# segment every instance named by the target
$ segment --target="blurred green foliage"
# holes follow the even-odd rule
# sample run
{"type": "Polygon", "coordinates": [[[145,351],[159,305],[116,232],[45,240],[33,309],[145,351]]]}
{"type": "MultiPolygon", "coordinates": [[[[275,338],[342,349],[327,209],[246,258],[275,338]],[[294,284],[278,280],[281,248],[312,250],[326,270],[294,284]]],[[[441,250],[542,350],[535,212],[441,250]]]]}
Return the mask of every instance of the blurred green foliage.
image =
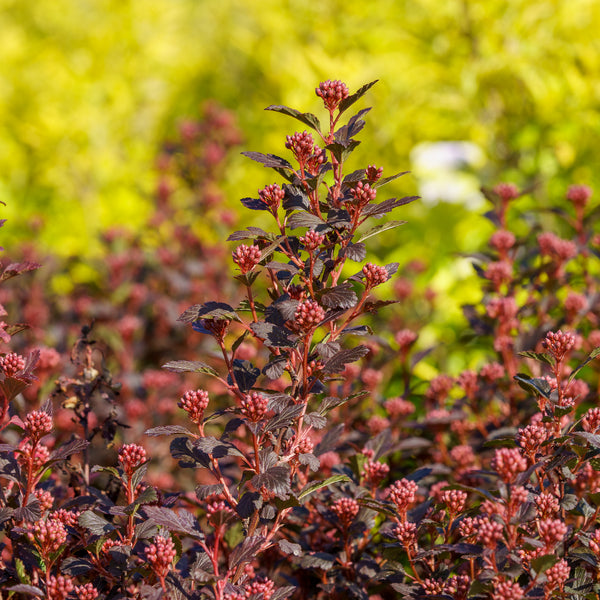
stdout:
{"type": "MultiPolygon", "coordinates": [[[[40,247],[64,255],[97,253],[100,247],[93,237],[99,228],[119,223],[142,227],[152,201],[155,180],[154,161],[161,142],[174,133],[179,118],[196,116],[202,101],[210,98],[233,110],[245,137],[244,149],[286,153],[282,144],[291,124],[278,115],[261,111],[268,104],[286,104],[303,110],[320,111],[320,102],[311,92],[321,79],[343,79],[352,90],[373,79],[380,79],[362,105],[374,106],[357,155],[367,163],[383,165],[386,173],[410,168],[410,151],[422,141],[471,140],[483,150],[486,159],[477,176],[490,186],[503,178],[524,186],[537,182],[532,201],[544,203],[547,195],[561,196],[569,183],[587,183],[600,190],[596,151],[600,133],[600,37],[600,4],[594,0],[520,0],[506,1],[434,0],[327,0],[319,3],[296,0],[85,0],[0,0],[0,52],[3,76],[0,81],[0,199],[7,204],[3,243],[7,247],[34,236],[40,247]]],[[[443,292],[464,275],[464,265],[455,262],[452,252],[473,250],[487,234],[483,219],[456,205],[427,206],[416,203],[402,215],[410,224],[381,240],[380,257],[405,261],[431,256],[435,264],[433,285],[443,292]],[[456,273],[448,278],[441,267],[453,264],[456,273]]],[[[236,155],[224,179],[230,207],[271,181],[260,167],[236,155]]],[[[392,193],[415,194],[418,182],[410,175],[398,181],[392,193]]]]}

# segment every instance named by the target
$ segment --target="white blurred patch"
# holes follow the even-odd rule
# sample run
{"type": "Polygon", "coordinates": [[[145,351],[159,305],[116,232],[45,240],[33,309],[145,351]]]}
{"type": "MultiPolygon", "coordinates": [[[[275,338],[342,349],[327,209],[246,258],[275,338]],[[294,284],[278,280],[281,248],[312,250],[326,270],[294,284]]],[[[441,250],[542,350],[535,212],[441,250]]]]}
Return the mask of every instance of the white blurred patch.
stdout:
{"type": "Polygon", "coordinates": [[[456,204],[462,204],[467,208],[473,210],[481,208],[484,203],[484,199],[479,189],[480,185],[479,178],[473,173],[485,164],[485,156],[481,148],[472,142],[462,141],[446,141],[442,142],[427,142],[421,143],[414,147],[410,156],[413,174],[418,182],[420,195],[423,203],[431,206],[441,202],[446,202],[456,204]]]}

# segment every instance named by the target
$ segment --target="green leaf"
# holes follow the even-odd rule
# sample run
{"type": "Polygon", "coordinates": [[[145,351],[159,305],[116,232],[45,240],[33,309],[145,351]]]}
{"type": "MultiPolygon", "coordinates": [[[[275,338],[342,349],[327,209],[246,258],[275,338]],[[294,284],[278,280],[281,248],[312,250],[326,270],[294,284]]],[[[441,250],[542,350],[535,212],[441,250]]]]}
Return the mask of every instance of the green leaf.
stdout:
{"type": "Polygon", "coordinates": [[[350,95],[341,102],[339,106],[339,114],[341,114],[345,111],[363,96],[378,80],[373,81],[364,85],[358,90],[354,94],[350,95]]]}
{"type": "Polygon", "coordinates": [[[536,558],[531,561],[531,565],[537,574],[540,574],[546,571],[554,565],[558,561],[558,557],[553,554],[546,554],[536,558]]]}
{"type": "Polygon", "coordinates": [[[273,111],[290,116],[296,119],[320,133],[320,121],[313,113],[302,113],[295,109],[282,105],[271,105],[264,109],[266,110],[273,111]]]}
{"type": "Polygon", "coordinates": [[[574,369],[571,374],[568,381],[570,383],[579,371],[595,358],[600,355],[600,347],[596,347],[583,362],[574,369]]]}
{"type": "Polygon", "coordinates": [[[384,232],[398,227],[406,223],[406,221],[390,221],[383,224],[378,225],[370,229],[366,232],[359,238],[358,242],[361,242],[369,238],[384,232]]]}
{"type": "Polygon", "coordinates": [[[543,362],[551,366],[554,364],[553,361],[549,355],[545,353],[538,353],[531,351],[525,351],[521,352],[518,352],[518,355],[524,357],[533,359],[539,362],[543,362]]]}
{"type": "Polygon", "coordinates": [[[342,482],[350,482],[351,480],[348,476],[344,475],[335,475],[325,480],[313,482],[308,485],[299,493],[298,498],[300,500],[312,494],[320,489],[331,486],[331,485],[342,482]]]}
{"type": "Polygon", "coordinates": [[[540,395],[549,400],[551,391],[550,384],[545,379],[535,378],[531,378],[523,373],[519,373],[514,376],[515,381],[524,389],[537,395],[540,395]]]}

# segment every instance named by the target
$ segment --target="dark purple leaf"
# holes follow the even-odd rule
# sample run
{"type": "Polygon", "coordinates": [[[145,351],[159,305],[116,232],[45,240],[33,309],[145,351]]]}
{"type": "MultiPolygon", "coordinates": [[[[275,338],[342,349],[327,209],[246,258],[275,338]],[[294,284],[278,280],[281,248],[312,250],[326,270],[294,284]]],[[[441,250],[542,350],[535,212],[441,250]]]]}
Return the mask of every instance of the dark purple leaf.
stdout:
{"type": "Polygon", "coordinates": [[[243,206],[251,210],[269,210],[269,206],[263,201],[259,199],[251,198],[247,197],[240,200],[243,206]]]}
{"type": "Polygon", "coordinates": [[[190,438],[188,437],[179,437],[172,440],[170,444],[170,452],[172,457],[179,461],[179,465],[183,468],[195,468],[199,466],[205,467],[209,467],[212,463],[209,455],[198,448],[194,447],[190,438]]]}
{"type": "Polygon", "coordinates": [[[164,527],[169,531],[182,532],[194,537],[199,538],[203,537],[200,527],[194,519],[190,520],[184,517],[172,510],[168,508],[153,506],[148,506],[143,509],[149,520],[157,526],[164,527]]]}
{"type": "Polygon", "coordinates": [[[366,248],[365,244],[359,242],[357,243],[350,243],[346,248],[344,254],[347,258],[355,262],[362,262],[366,257],[366,248]]]}
{"type": "Polygon", "coordinates": [[[243,457],[244,455],[237,448],[234,444],[220,440],[211,436],[205,436],[194,441],[194,447],[215,458],[222,458],[226,456],[236,456],[243,457]]]}
{"type": "Polygon", "coordinates": [[[304,420],[305,424],[310,426],[315,429],[322,429],[327,423],[327,419],[322,415],[316,412],[312,412],[305,415],[305,419],[304,420]]]}
{"type": "Polygon", "coordinates": [[[341,345],[337,342],[323,342],[315,345],[315,350],[319,355],[322,358],[326,360],[332,357],[341,350],[341,345]]]}
{"type": "Polygon", "coordinates": [[[166,426],[160,426],[149,429],[144,432],[147,436],[153,437],[165,435],[181,434],[193,436],[194,434],[184,427],[179,425],[170,425],[166,426]]]}
{"type": "Polygon", "coordinates": [[[264,537],[259,535],[255,535],[246,538],[234,548],[229,557],[229,568],[233,569],[241,564],[255,559],[262,546],[265,541],[264,537]]]}
{"type": "Polygon", "coordinates": [[[313,569],[318,568],[327,571],[331,569],[336,561],[336,556],[322,552],[315,552],[317,553],[305,554],[300,561],[300,566],[305,569],[313,569]]]}
{"type": "MultiPolygon", "coordinates": [[[[240,390],[245,393],[251,390],[260,374],[260,370],[253,365],[249,361],[237,359],[234,359],[232,363],[234,378],[235,376],[235,381],[240,390]]],[[[233,383],[229,375],[227,380],[230,385],[233,383]]]]}
{"type": "Polygon", "coordinates": [[[363,217],[370,216],[375,218],[379,218],[396,208],[410,203],[419,198],[418,196],[411,196],[399,199],[397,198],[391,198],[379,203],[370,204],[365,207],[362,213],[363,217]]]}
{"type": "Polygon", "coordinates": [[[300,271],[300,269],[294,265],[289,263],[283,263],[275,261],[271,261],[265,265],[265,267],[273,270],[279,272],[283,271],[291,274],[289,275],[294,275],[300,271]]]}
{"type": "Polygon", "coordinates": [[[304,190],[297,186],[287,184],[282,187],[286,193],[282,203],[283,209],[287,211],[296,210],[310,210],[310,201],[304,190]]]}
{"type": "Polygon", "coordinates": [[[69,557],[61,562],[61,566],[60,568],[62,573],[65,573],[75,577],[87,574],[92,569],[92,565],[91,561],[82,558],[74,557],[69,557]]]}
{"type": "Polygon", "coordinates": [[[177,320],[181,322],[191,323],[201,319],[232,320],[240,320],[234,308],[226,303],[210,301],[202,304],[197,304],[190,307],[181,314],[177,320]]]}
{"type": "Polygon", "coordinates": [[[325,290],[320,294],[320,303],[324,306],[330,308],[339,308],[346,309],[354,307],[357,303],[358,299],[351,283],[347,282],[325,290]]]}
{"type": "Polygon", "coordinates": [[[53,461],[61,461],[66,459],[72,455],[82,451],[89,446],[89,442],[87,440],[79,439],[75,439],[57,448],[51,453],[48,462],[53,461]]]}
{"type": "Polygon", "coordinates": [[[354,362],[365,356],[369,352],[369,348],[363,345],[360,345],[353,348],[343,350],[334,355],[334,356],[325,362],[322,369],[322,372],[330,374],[342,372],[346,364],[354,362]]]}
{"type": "Polygon", "coordinates": [[[266,422],[264,432],[275,431],[282,428],[291,426],[297,417],[303,412],[304,408],[301,404],[293,404],[285,408],[278,414],[266,422]]]}
{"type": "Polygon", "coordinates": [[[275,356],[270,362],[266,364],[262,371],[263,374],[271,380],[275,380],[279,378],[284,372],[287,361],[287,356],[275,356]]]}
{"type": "Polygon", "coordinates": [[[289,162],[282,158],[272,154],[266,154],[250,151],[240,153],[243,155],[253,160],[262,164],[268,168],[277,168],[294,171],[291,165],[289,162]]]}
{"type": "Polygon", "coordinates": [[[42,266],[40,264],[28,261],[18,263],[11,263],[5,268],[0,276],[0,281],[4,281],[21,274],[27,272],[31,271],[36,270],[42,266]]]}
{"type": "Polygon", "coordinates": [[[349,182],[353,183],[354,182],[358,182],[365,179],[366,169],[360,169],[352,172],[346,175],[343,180],[344,183],[349,182]]]}
{"type": "Polygon", "coordinates": [[[18,584],[13,586],[6,588],[7,591],[19,593],[29,595],[41,597],[45,597],[44,592],[37,587],[31,585],[23,584],[18,584]]]}
{"type": "MultiPolygon", "coordinates": [[[[363,233],[359,239],[359,242],[362,242],[367,239],[374,236],[389,230],[394,229],[406,223],[406,221],[399,221],[395,220],[393,221],[389,221],[385,223],[376,226],[363,233]]],[[[363,258],[359,260],[364,260],[363,258]]]]}
{"type": "Polygon", "coordinates": [[[364,85],[356,92],[342,100],[339,106],[339,110],[340,114],[346,110],[351,106],[365,94],[378,80],[373,81],[364,85]]]}
{"type": "Polygon", "coordinates": [[[278,544],[279,548],[283,554],[290,555],[298,556],[302,556],[303,553],[300,544],[290,542],[284,539],[279,541],[278,544]]]}
{"type": "Polygon", "coordinates": [[[314,481],[304,487],[302,491],[298,495],[298,499],[300,500],[307,497],[317,491],[323,488],[328,487],[335,484],[343,482],[350,482],[351,480],[348,476],[344,475],[335,475],[322,481],[314,481]]]}
{"type": "Polygon", "coordinates": [[[89,530],[94,535],[102,536],[107,534],[116,529],[112,524],[102,517],[96,514],[92,510],[87,510],[80,514],[78,518],[79,525],[84,528],[89,530]]]}
{"type": "Polygon", "coordinates": [[[269,238],[270,234],[262,229],[257,227],[248,227],[247,229],[235,232],[228,237],[226,241],[240,241],[248,239],[261,238],[269,238]]]}
{"type": "Polygon", "coordinates": [[[345,427],[343,423],[328,430],[326,434],[312,452],[318,457],[329,451],[337,449],[340,444],[345,427]]]}
{"type": "Polygon", "coordinates": [[[318,118],[313,113],[302,113],[295,109],[281,105],[270,105],[265,110],[277,112],[293,117],[309,127],[314,129],[318,132],[320,132],[320,123],[318,118]]]}
{"type": "Polygon", "coordinates": [[[224,488],[223,484],[212,484],[198,485],[195,490],[196,496],[201,501],[213,495],[221,494],[223,492],[224,488]]]}
{"type": "Polygon", "coordinates": [[[1,508],[0,509],[0,524],[1,524],[8,520],[12,518],[15,510],[9,507],[3,507],[1,508]]]}
{"type": "Polygon", "coordinates": [[[251,480],[252,486],[256,489],[260,489],[264,486],[268,490],[272,492],[281,499],[285,499],[291,491],[290,482],[290,468],[288,464],[284,464],[271,467],[264,471],[254,476],[251,480]]]}
{"type": "Polygon", "coordinates": [[[287,220],[287,226],[292,229],[303,227],[314,229],[321,226],[326,226],[325,222],[319,217],[308,212],[300,211],[292,214],[287,220]]]}
{"type": "Polygon", "coordinates": [[[377,182],[372,185],[372,187],[377,188],[382,186],[396,179],[409,173],[410,173],[410,171],[406,171],[397,174],[379,179],[377,182]]]}
{"type": "Polygon", "coordinates": [[[263,506],[263,500],[261,494],[258,492],[247,492],[240,498],[236,508],[236,513],[243,519],[248,519],[258,510],[263,506]]]}
{"type": "Polygon", "coordinates": [[[514,378],[520,386],[527,391],[534,393],[536,395],[540,395],[549,400],[550,400],[551,388],[549,383],[545,379],[537,378],[532,378],[519,372],[514,378]]]}
{"type": "Polygon", "coordinates": [[[297,345],[298,337],[286,328],[270,323],[262,321],[250,323],[250,327],[255,335],[263,340],[265,345],[270,348],[292,348],[297,345]]]}
{"type": "Polygon", "coordinates": [[[365,121],[361,118],[371,110],[370,108],[365,108],[360,111],[349,119],[348,123],[337,130],[334,135],[334,141],[346,148],[351,142],[353,137],[359,133],[365,127],[365,121]]]}
{"type": "Polygon", "coordinates": [[[307,465],[313,472],[317,472],[320,468],[320,461],[314,454],[310,453],[303,453],[298,455],[298,460],[300,464],[307,465]]]}

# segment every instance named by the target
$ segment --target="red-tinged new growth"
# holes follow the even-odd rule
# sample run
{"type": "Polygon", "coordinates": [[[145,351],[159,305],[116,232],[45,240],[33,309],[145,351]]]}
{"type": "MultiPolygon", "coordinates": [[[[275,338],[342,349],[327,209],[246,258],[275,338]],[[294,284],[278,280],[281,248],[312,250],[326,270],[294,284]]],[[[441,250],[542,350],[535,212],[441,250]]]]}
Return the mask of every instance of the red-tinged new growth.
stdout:
{"type": "Polygon", "coordinates": [[[14,377],[18,372],[22,371],[25,367],[25,359],[21,355],[14,353],[10,353],[0,357],[0,368],[4,373],[6,377],[14,377]]]}
{"type": "Polygon", "coordinates": [[[348,97],[349,91],[347,87],[343,82],[336,80],[327,80],[320,83],[318,88],[315,91],[317,96],[321,97],[324,102],[325,108],[332,112],[337,109],[341,101],[348,97]]]}
{"type": "Polygon", "coordinates": [[[187,412],[190,420],[197,425],[202,425],[203,416],[209,402],[209,396],[206,391],[199,389],[198,390],[185,392],[178,402],[178,406],[187,412]]]}
{"type": "Polygon", "coordinates": [[[169,570],[176,555],[176,551],[175,546],[171,537],[158,536],[152,544],[145,548],[145,556],[152,570],[156,575],[160,581],[163,588],[165,590],[164,580],[168,574],[169,570]]]}
{"type": "Polygon", "coordinates": [[[142,465],[147,459],[147,454],[144,448],[136,444],[129,444],[122,446],[118,453],[119,461],[128,478],[132,475],[138,467],[142,465]]]}
{"type": "Polygon", "coordinates": [[[241,412],[250,422],[257,422],[264,418],[267,411],[268,402],[268,398],[257,392],[248,393],[241,402],[241,412]]]}
{"type": "Polygon", "coordinates": [[[383,167],[377,167],[373,165],[369,165],[365,171],[365,176],[370,184],[376,183],[380,179],[383,174],[383,167]]]}
{"type": "Polygon", "coordinates": [[[325,317],[325,311],[315,300],[306,300],[299,304],[295,312],[294,321],[298,328],[307,332],[315,329],[318,325],[325,317]]]}
{"type": "Polygon", "coordinates": [[[390,277],[390,276],[386,268],[382,266],[378,266],[371,263],[368,263],[363,267],[362,272],[365,278],[365,285],[367,289],[371,289],[386,282],[390,277]]]}
{"type": "Polygon", "coordinates": [[[351,524],[359,512],[360,507],[356,500],[349,498],[341,498],[336,500],[332,508],[333,512],[336,514],[343,528],[347,529],[351,524]]]}
{"type": "Polygon", "coordinates": [[[43,437],[51,432],[53,428],[53,421],[51,415],[43,411],[32,411],[27,416],[24,423],[25,432],[34,443],[35,444],[43,437]]]}
{"type": "Polygon", "coordinates": [[[245,274],[252,270],[260,261],[261,251],[259,247],[254,245],[250,246],[240,245],[232,253],[233,260],[239,267],[242,274],[245,274]]]}

